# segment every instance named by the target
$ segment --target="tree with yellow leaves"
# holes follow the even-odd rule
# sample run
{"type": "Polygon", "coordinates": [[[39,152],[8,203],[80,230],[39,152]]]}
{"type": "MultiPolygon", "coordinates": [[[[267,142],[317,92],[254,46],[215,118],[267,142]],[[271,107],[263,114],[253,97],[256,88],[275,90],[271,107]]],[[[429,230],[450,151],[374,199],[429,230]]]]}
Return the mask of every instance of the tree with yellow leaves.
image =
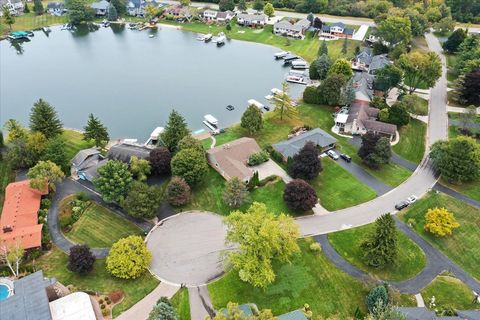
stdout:
{"type": "Polygon", "coordinates": [[[428,209],[428,210],[425,216],[426,223],[423,228],[436,236],[444,237],[443,236],[451,235],[454,229],[458,228],[460,225],[456,220],[453,214],[444,208],[438,208],[428,209]]]}

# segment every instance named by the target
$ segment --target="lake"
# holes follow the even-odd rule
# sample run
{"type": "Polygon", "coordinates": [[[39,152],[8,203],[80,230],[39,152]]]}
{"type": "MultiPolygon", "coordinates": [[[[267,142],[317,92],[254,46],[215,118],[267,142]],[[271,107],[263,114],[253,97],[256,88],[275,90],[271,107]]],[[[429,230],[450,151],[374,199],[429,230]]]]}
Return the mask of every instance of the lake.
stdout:
{"type": "MultiPolygon", "coordinates": [[[[36,100],[43,98],[55,107],[66,128],[82,128],[86,123],[88,114],[92,113],[101,119],[108,128],[111,138],[138,138],[142,143],[156,126],[164,126],[171,110],[175,109],[183,115],[192,131],[206,129],[202,122],[204,114],[213,114],[219,121],[220,128],[239,122],[250,98],[266,103],[265,97],[273,87],[280,88],[288,69],[284,67],[282,61],[275,61],[273,54],[280,49],[260,44],[231,40],[221,47],[217,47],[215,43],[206,43],[196,40],[197,34],[164,27],[154,31],[137,31],[117,26],[113,28],[100,28],[96,31],[80,30],[75,32],[63,31],[55,26],[49,36],[38,30],[30,41],[22,43],[0,42],[0,121],[2,125],[10,118],[15,118],[27,126],[30,109],[36,100]],[[225,110],[228,104],[235,106],[235,111],[225,110]],[[156,37],[150,38],[152,32],[156,37]]],[[[293,97],[299,97],[304,87],[300,85],[290,85],[290,91],[293,97]]]]}

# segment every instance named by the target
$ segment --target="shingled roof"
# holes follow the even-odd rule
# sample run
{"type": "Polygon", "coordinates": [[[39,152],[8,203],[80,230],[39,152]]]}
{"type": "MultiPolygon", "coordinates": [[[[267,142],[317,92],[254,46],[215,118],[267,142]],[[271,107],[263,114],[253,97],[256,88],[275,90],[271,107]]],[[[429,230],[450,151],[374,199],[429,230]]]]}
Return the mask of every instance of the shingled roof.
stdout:
{"type": "Polygon", "coordinates": [[[305,145],[309,141],[313,142],[314,144],[323,148],[327,147],[337,142],[337,140],[332,136],[326,132],[318,128],[311,130],[290,139],[282,141],[276,144],[272,145],[275,150],[280,153],[286,158],[292,157],[298,153],[305,145]]]}
{"type": "Polygon", "coordinates": [[[149,157],[151,149],[144,146],[122,143],[113,146],[108,150],[107,155],[108,160],[117,160],[121,161],[125,163],[129,163],[132,156],[135,156],[141,159],[146,159],[149,157]]]}

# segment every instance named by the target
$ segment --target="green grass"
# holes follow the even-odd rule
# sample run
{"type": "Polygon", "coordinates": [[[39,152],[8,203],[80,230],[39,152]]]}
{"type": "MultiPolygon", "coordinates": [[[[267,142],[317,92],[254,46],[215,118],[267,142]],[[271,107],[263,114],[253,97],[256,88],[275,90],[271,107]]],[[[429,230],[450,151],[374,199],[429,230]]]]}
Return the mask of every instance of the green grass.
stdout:
{"type": "Polygon", "coordinates": [[[403,97],[409,97],[407,98],[413,100],[414,104],[412,110],[410,111],[414,114],[419,115],[424,115],[424,116],[428,115],[428,107],[429,101],[420,97],[420,96],[414,94],[403,97]]]}
{"type": "Polygon", "coordinates": [[[376,195],[375,191],[360,181],[346,170],[326,156],[322,161],[323,170],[318,177],[314,179],[311,183],[315,190],[316,190],[322,206],[329,211],[333,211],[357,205],[364,202],[374,199],[376,195]]]}
{"type": "Polygon", "coordinates": [[[459,75],[454,68],[457,60],[458,58],[456,55],[452,54],[445,54],[448,71],[447,69],[447,79],[449,82],[454,81],[459,77],[459,75]]]}
{"type": "MultiPolygon", "coordinates": [[[[462,119],[462,115],[460,113],[450,112],[448,113],[448,117],[452,119],[456,119],[460,120],[462,119]]],[[[480,123],[480,115],[476,115],[474,120],[472,120],[476,123],[480,123]]]]}
{"type": "Polygon", "coordinates": [[[417,164],[420,163],[423,158],[425,151],[425,146],[426,124],[419,120],[414,119],[410,119],[410,123],[399,130],[400,137],[400,141],[396,145],[392,147],[393,151],[405,159],[417,164]]]}
{"type": "Polygon", "coordinates": [[[435,296],[435,309],[441,310],[447,308],[452,308],[458,310],[466,310],[479,309],[479,306],[472,303],[474,296],[470,288],[460,280],[450,276],[444,275],[439,275],[430,284],[421,291],[421,293],[427,307],[428,307],[432,297],[435,296]]]}
{"type": "Polygon", "coordinates": [[[1,211],[3,208],[4,199],[6,186],[15,179],[15,173],[12,169],[8,162],[4,160],[1,160],[0,163],[0,214],[1,216],[1,211]]]}
{"type": "MultiPolygon", "coordinates": [[[[40,16],[37,16],[32,12],[28,13],[20,16],[15,17],[15,22],[12,26],[11,31],[8,26],[3,23],[0,27],[0,34],[6,34],[13,31],[21,31],[38,29],[47,26],[62,24],[66,23],[68,19],[67,19],[66,15],[61,17],[55,16],[48,14],[44,14],[40,16]]],[[[33,11],[33,3],[28,3],[29,7],[31,11],[33,11]]]]}
{"type": "Polygon", "coordinates": [[[77,131],[70,130],[65,128],[62,134],[62,138],[65,139],[66,144],[66,148],[67,154],[69,159],[72,159],[80,150],[90,148],[94,146],[94,142],[92,141],[84,141],[83,138],[83,134],[77,131]]]}
{"type": "Polygon", "coordinates": [[[105,269],[105,259],[97,259],[94,265],[94,270],[90,273],[84,276],[68,271],[66,267],[68,263],[68,256],[57,248],[55,246],[50,252],[44,255],[35,261],[35,268],[38,270],[43,270],[44,275],[48,277],[54,277],[65,286],[70,285],[74,285],[78,290],[91,291],[107,294],[116,290],[122,290],[125,295],[124,300],[113,308],[113,316],[115,317],[132,306],[153,290],[160,282],[148,272],[138,278],[133,280],[125,280],[111,276],[105,269]]]}
{"type": "Polygon", "coordinates": [[[407,222],[410,219],[414,219],[413,229],[420,235],[468,272],[475,278],[480,279],[480,270],[478,267],[480,264],[480,248],[478,245],[480,242],[480,232],[478,232],[480,225],[480,210],[470,206],[462,202],[444,194],[432,192],[425,197],[419,200],[409,207],[407,211],[401,214],[402,219],[407,222]],[[425,231],[423,227],[425,223],[425,215],[428,209],[436,207],[444,207],[449,211],[453,213],[460,227],[454,230],[453,235],[446,237],[436,237],[425,231]]]}
{"type": "Polygon", "coordinates": [[[365,226],[333,233],[328,235],[328,239],[337,252],[353,265],[375,277],[385,280],[405,280],[413,277],[422,271],[426,264],[426,258],[423,252],[415,243],[402,233],[398,231],[398,255],[395,264],[379,269],[371,267],[364,263],[363,258],[363,252],[360,246],[366,236],[375,230],[375,224],[370,224],[365,226]]]}
{"type": "Polygon", "coordinates": [[[74,243],[87,244],[93,248],[106,248],[110,247],[118,240],[130,235],[141,235],[142,233],[140,229],[132,223],[117,215],[108,209],[95,203],[92,203],[80,218],[73,226],[72,230],[64,235],[74,243]]]}
{"type": "Polygon", "coordinates": [[[189,297],[187,288],[181,288],[172,298],[171,300],[170,300],[172,304],[176,309],[178,313],[179,317],[180,320],[189,320],[191,319],[190,312],[189,297]]]}
{"type": "Polygon", "coordinates": [[[225,276],[208,286],[209,292],[214,306],[217,310],[226,306],[228,302],[247,303],[255,303],[261,309],[271,309],[274,315],[279,315],[300,308],[306,303],[312,308],[314,317],[338,315],[339,320],[352,317],[357,306],[365,312],[365,298],[367,291],[365,285],[339,270],[321,253],[314,253],[309,250],[309,244],[304,240],[299,241],[302,252],[294,257],[291,264],[275,265],[276,281],[264,290],[255,288],[239,279],[237,272],[230,271],[225,276]]]}
{"type": "Polygon", "coordinates": [[[470,182],[463,183],[459,185],[457,184],[452,184],[442,180],[442,184],[443,184],[475,200],[480,201],[480,179],[477,179],[477,180],[470,182]]]}

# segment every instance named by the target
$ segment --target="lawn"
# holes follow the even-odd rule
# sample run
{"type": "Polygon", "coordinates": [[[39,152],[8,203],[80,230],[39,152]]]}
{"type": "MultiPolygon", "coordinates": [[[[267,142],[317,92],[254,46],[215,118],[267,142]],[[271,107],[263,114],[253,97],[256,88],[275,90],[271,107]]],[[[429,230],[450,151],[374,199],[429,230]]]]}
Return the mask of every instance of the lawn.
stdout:
{"type": "Polygon", "coordinates": [[[5,189],[7,185],[11,182],[15,180],[15,173],[10,166],[7,161],[1,159],[0,164],[0,214],[1,216],[1,211],[3,207],[5,193],[5,189]]]}
{"type": "Polygon", "coordinates": [[[441,183],[469,197],[478,201],[480,201],[480,178],[477,180],[460,184],[455,184],[449,183],[443,180],[442,179],[441,183]]]}
{"type": "Polygon", "coordinates": [[[117,215],[108,209],[93,202],[86,210],[79,220],[74,224],[72,230],[65,234],[65,236],[74,243],[87,244],[93,248],[106,248],[111,247],[113,243],[120,239],[130,235],[142,235],[142,231],[132,223],[117,215]]]}
{"type": "Polygon", "coordinates": [[[421,293],[427,307],[428,307],[432,297],[435,296],[435,309],[443,310],[452,308],[458,310],[466,310],[479,309],[479,306],[472,304],[474,297],[472,291],[468,286],[458,279],[447,275],[439,275],[430,284],[421,291],[421,293]]]}
{"type": "Polygon", "coordinates": [[[83,140],[83,134],[77,131],[67,129],[63,129],[62,138],[65,139],[66,145],[66,151],[69,159],[73,159],[73,158],[80,150],[90,148],[94,146],[94,141],[87,141],[83,140]]]}
{"type": "MultiPolygon", "coordinates": [[[[35,13],[31,12],[30,13],[24,14],[20,16],[15,17],[15,22],[12,26],[12,30],[10,31],[9,27],[3,23],[0,27],[0,34],[4,34],[8,33],[12,31],[21,31],[38,29],[47,26],[63,24],[67,22],[67,17],[65,16],[57,17],[59,16],[53,16],[49,14],[44,14],[40,16],[35,15],[35,13]]],[[[29,2],[29,7],[31,11],[33,11],[33,4],[29,2]]]]}
{"type": "Polygon", "coordinates": [[[423,158],[425,151],[425,138],[427,125],[421,121],[414,119],[410,119],[410,123],[408,125],[401,127],[399,131],[400,137],[400,141],[394,146],[392,148],[394,152],[403,158],[417,164],[420,163],[423,158]]]}
{"type": "Polygon", "coordinates": [[[480,264],[480,248],[477,243],[480,243],[480,232],[478,232],[480,225],[480,210],[470,206],[462,202],[444,194],[432,192],[425,197],[419,200],[409,207],[407,211],[401,214],[401,218],[406,222],[413,218],[413,229],[420,235],[445,254],[474,277],[480,280],[480,270],[478,267],[480,264]],[[425,231],[423,227],[425,223],[425,215],[428,208],[443,207],[453,213],[460,227],[454,230],[453,235],[442,238],[436,237],[425,231]]]}
{"type": "Polygon", "coordinates": [[[177,311],[179,316],[179,320],[189,320],[191,319],[190,312],[189,297],[187,288],[181,288],[172,298],[170,301],[177,311]]]}
{"type": "Polygon", "coordinates": [[[124,300],[113,308],[113,316],[115,317],[132,306],[153,290],[159,283],[157,279],[147,272],[139,278],[134,280],[125,280],[111,276],[105,269],[105,259],[97,259],[94,265],[94,270],[87,275],[81,276],[75,273],[71,272],[66,268],[68,261],[68,256],[55,246],[50,252],[35,260],[35,268],[38,270],[43,270],[44,275],[48,277],[55,277],[58,281],[64,285],[74,285],[77,290],[98,292],[106,294],[120,289],[124,292],[125,296],[124,300]]]}
{"type": "Polygon", "coordinates": [[[323,169],[319,176],[312,181],[311,184],[317,192],[321,205],[329,211],[333,211],[357,205],[364,202],[374,199],[376,195],[375,191],[360,181],[346,170],[339,165],[335,163],[335,161],[325,156],[322,160],[322,165],[323,169]]]}
{"type": "Polygon", "coordinates": [[[311,307],[315,318],[337,315],[340,320],[352,317],[357,307],[365,312],[365,298],[367,290],[365,285],[339,270],[321,253],[310,252],[308,243],[304,240],[300,240],[299,243],[302,251],[293,258],[291,264],[275,265],[276,281],[264,290],[255,288],[239,279],[237,272],[231,271],[215,282],[207,286],[214,306],[217,310],[226,306],[228,302],[247,303],[255,303],[261,309],[271,309],[274,314],[279,315],[300,308],[306,303],[311,307]]]}
{"type": "Polygon", "coordinates": [[[426,264],[426,258],[424,252],[415,243],[398,230],[398,255],[395,264],[382,269],[373,268],[364,263],[363,258],[363,252],[360,246],[362,242],[369,233],[373,232],[375,228],[374,223],[364,226],[329,234],[328,239],[337,252],[353,265],[375,277],[385,280],[405,280],[413,277],[422,271],[426,264]]]}
{"type": "Polygon", "coordinates": [[[447,80],[450,82],[455,81],[458,77],[459,76],[455,69],[454,69],[457,59],[458,59],[456,55],[452,54],[446,54],[446,61],[448,69],[447,72],[447,80]]]}

